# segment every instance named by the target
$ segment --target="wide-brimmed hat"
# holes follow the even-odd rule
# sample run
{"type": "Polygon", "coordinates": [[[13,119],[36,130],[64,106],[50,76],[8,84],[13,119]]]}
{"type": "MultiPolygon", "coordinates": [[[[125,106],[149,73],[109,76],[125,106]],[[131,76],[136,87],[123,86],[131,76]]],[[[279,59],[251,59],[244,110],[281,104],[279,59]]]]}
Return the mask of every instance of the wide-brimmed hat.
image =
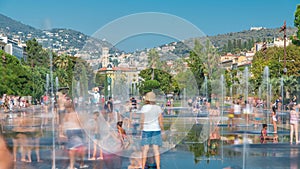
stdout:
{"type": "Polygon", "coordinates": [[[152,101],[152,102],[156,101],[156,96],[154,92],[148,92],[145,96],[145,100],[148,101],[152,101]]]}

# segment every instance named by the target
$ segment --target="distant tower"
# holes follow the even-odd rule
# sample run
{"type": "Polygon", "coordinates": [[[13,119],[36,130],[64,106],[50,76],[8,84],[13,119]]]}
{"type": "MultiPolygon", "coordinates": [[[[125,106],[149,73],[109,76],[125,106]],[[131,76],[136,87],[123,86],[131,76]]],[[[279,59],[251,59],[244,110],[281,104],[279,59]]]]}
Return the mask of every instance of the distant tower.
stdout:
{"type": "Polygon", "coordinates": [[[109,48],[107,47],[103,47],[102,50],[102,58],[101,56],[102,60],[102,67],[107,67],[109,63],[109,48]]]}

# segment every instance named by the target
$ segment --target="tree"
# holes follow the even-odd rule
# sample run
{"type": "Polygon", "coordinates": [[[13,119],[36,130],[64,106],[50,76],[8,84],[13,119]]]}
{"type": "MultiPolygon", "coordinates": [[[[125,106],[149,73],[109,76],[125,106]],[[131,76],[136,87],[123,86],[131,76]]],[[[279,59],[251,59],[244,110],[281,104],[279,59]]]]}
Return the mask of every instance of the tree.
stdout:
{"type": "Polygon", "coordinates": [[[27,60],[25,60],[25,64],[32,66],[40,66],[49,67],[50,64],[49,57],[50,59],[49,55],[52,54],[48,52],[42,48],[42,45],[38,44],[39,43],[35,40],[37,39],[33,39],[26,42],[26,44],[27,60]]]}
{"type": "Polygon", "coordinates": [[[227,45],[227,50],[228,48],[227,52],[231,52],[233,50],[233,46],[231,40],[228,40],[227,45]]]}
{"type": "Polygon", "coordinates": [[[194,45],[195,43],[194,49],[191,51],[189,56],[187,60],[186,58],[186,61],[190,69],[190,70],[193,74],[195,78],[197,83],[197,87],[198,91],[199,91],[204,80],[204,74],[208,74],[209,73],[204,71],[206,71],[203,63],[204,55],[203,51],[203,47],[198,40],[195,40],[194,45]]]}
{"type": "MultiPolygon", "coordinates": [[[[252,84],[255,88],[257,90],[259,86],[260,86],[262,81],[262,77],[265,66],[269,66],[269,71],[270,79],[276,78],[277,79],[281,78],[283,74],[283,65],[284,61],[283,54],[283,48],[281,47],[270,47],[272,48],[267,48],[265,54],[261,51],[257,52],[256,53],[253,58],[251,70],[251,74],[253,75],[250,80],[252,84]],[[267,60],[266,58],[265,56],[267,56],[267,60]]],[[[299,47],[298,47],[294,45],[290,45],[286,47],[287,51],[286,64],[287,71],[286,76],[290,76],[292,75],[296,77],[296,78],[300,77],[300,69],[298,65],[299,65],[300,61],[300,52],[299,47]]]]}
{"type": "Polygon", "coordinates": [[[294,26],[298,28],[297,35],[297,39],[293,39],[293,43],[299,46],[300,46],[300,5],[297,5],[297,7],[295,13],[294,26]]]}
{"type": "Polygon", "coordinates": [[[162,65],[160,61],[159,55],[157,51],[155,49],[151,49],[148,54],[148,65],[152,70],[152,77],[151,75],[152,79],[151,77],[152,81],[154,78],[154,69],[161,69],[162,65]]]}
{"type": "Polygon", "coordinates": [[[46,74],[44,70],[37,66],[36,67],[32,67],[28,65],[24,65],[14,56],[7,54],[6,54],[2,51],[0,51],[0,55],[2,56],[2,61],[0,65],[0,94],[3,95],[4,93],[7,94],[22,96],[27,96],[29,95],[34,97],[32,98],[38,98],[44,93],[44,89],[45,79],[47,79],[42,76],[46,74]]]}
{"type": "Polygon", "coordinates": [[[198,93],[198,91],[196,87],[194,87],[198,85],[197,84],[195,80],[195,78],[192,72],[188,70],[184,71],[182,71],[178,72],[178,73],[174,78],[176,81],[178,85],[179,90],[182,91],[184,90],[182,89],[186,89],[186,95],[189,96],[193,96],[198,93]]]}
{"type": "Polygon", "coordinates": [[[152,88],[153,89],[159,89],[165,93],[165,94],[168,93],[173,92],[178,89],[175,89],[174,86],[174,80],[172,76],[168,73],[162,70],[156,69],[145,69],[140,72],[139,76],[145,80],[140,86],[139,89],[140,93],[142,94],[152,88]],[[159,82],[157,84],[155,81],[159,82]],[[153,76],[154,73],[154,78],[153,76]],[[158,86],[156,85],[158,84],[158,86]]]}
{"type": "Polygon", "coordinates": [[[160,83],[156,80],[148,80],[143,83],[142,84],[139,89],[139,90],[142,95],[146,94],[146,93],[156,89],[159,89],[160,85],[160,83]]]}
{"type": "Polygon", "coordinates": [[[61,55],[56,57],[54,61],[54,64],[56,68],[61,69],[65,69],[69,66],[70,58],[68,55],[64,54],[61,55]]]}

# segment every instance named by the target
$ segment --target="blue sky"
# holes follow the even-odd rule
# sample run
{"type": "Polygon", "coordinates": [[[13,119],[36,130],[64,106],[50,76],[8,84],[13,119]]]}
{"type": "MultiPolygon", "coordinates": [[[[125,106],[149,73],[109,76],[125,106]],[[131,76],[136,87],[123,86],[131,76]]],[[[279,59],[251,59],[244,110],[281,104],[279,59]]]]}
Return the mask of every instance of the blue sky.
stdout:
{"type": "MultiPolygon", "coordinates": [[[[26,24],[30,25],[34,27],[43,29],[48,28],[45,23],[50,23],[50,28],[69,28],[91,35],[105,25],[121,17],[132,14],[144,12],[160,12],[174,15],[184,19],[196,26],[207,35],[214,35],[232,32],[247,30],[252,26],[261,26],[269,28],[280,27],[285,19],[288,26],[293,26],[294,14],[297,4],[296,0],[192,0],[188,1],[180,0],[27,0],[23,1],[15,0],[0,0],[0,13],[26,24]]],[[[119,46],[130,50],[137,48],[149,47],[173,41],[174,39],[158,35],[145,35],[132,37],[120,43],[119,46]],[[135,44],[133,42],[140,42],[135,44]]]]}

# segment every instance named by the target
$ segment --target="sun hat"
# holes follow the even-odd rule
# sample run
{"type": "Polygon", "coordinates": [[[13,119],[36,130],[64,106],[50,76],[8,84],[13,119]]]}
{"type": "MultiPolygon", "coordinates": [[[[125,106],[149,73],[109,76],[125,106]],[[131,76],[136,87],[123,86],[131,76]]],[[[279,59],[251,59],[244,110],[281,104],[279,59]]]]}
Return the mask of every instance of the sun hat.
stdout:
{"type": "Polygon", "coordinates": [[[154,92],[148,92],[145,96],[145,100],[150,101],[156,101],[156,96],[154,92]]]}

